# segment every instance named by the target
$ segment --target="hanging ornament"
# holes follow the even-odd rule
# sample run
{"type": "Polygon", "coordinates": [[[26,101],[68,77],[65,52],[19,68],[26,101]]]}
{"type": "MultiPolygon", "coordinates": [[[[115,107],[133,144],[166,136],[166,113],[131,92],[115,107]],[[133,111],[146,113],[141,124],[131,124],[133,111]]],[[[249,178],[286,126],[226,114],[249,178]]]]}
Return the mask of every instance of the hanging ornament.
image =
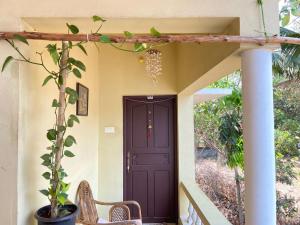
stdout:
{"type": "Polygon", "coordinates": [[[155,49],[150,49],[146,51],[145,56],[145,67],[147,74],[148,75],[150,76],[155,84],[158,82],[158,75],[159,77],[162,73],[162,54],[159,50],[155,49]]]}

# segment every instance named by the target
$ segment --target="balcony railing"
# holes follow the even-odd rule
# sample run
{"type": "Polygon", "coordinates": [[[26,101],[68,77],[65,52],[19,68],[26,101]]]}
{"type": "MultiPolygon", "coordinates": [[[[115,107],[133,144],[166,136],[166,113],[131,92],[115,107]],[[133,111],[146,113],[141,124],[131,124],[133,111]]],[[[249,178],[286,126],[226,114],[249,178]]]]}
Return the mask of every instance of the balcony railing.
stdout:
{"type": "Polygon", "coordinates": [[[188,225],[186,224],[193,225],[232,225],[218,209],[210,200],[205,194],[199,187],[198,185],[194,183],[190,184],[186,183],[180,183],[180,187],[185,195],[189,202],[189,205],[187,209],[186,216],[181,217],[181,221],[180,222],[184,225],[188,225]]]}

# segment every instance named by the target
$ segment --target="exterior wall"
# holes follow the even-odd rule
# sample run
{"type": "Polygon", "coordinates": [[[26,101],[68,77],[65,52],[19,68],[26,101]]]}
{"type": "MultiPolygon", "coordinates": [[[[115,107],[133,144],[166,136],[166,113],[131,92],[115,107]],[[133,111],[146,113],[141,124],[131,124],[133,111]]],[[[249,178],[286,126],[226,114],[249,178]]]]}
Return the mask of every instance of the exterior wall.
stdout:
{"type": "MultiPolygon", "coordinates": [[[[45,171],[45,167],[40,165],[41,161],[40,156],[46,152],[46,148],[49,144],[46,138],[46,131],[53,126],[54,116],[54,111],[50,107],[53,99],[57,97],[58,93],[55,85],[50,83],[46,86],[42,87],[43,80],[47,75],[44,70],[27,64],[21,64],[20,85],[19,149],[18,182],[18,225],[34,224],[33,212],[42,206],[48,204],[48,200],[37,191],[46,187],[49,183],[40,176],[45,171]]],[[[89,181],[94,192],[97,196],[98,178],[98,138],[99,106],[98,97],[99,93],[98,84],[99,80],[98,59],[98,53],[94,45],[89,45],[88,49],[89,57],[87,57],[80,51],[75,50],[70,54],[81,59],[86,63],[87,70],[80,82],[89,88],[90,93],[89,98],[89,113],[88,117],[79,117],[80,121],[79,125],[75,124],[70,133],[76,138],[78,144],[71,148],[76,156],[71,159],[65,158],[63,162],[63,166],[69,175],[65,180],[71,183],[69,200],[73,200],[79,181],[85,179],[89,181]]],[[[36,58],[35,51],[43,51],[47,42],[33,41],[30,46],[32,50],[28,54],[32,60],[36,58]]],[[[68,86],[75,88],[75,80],[73,75],[69,75],[68,86]]],[[[52,60],[45,56],[45,63],[48,65],[53,65],[52,60]]],[[[75,113],[75,106],[69,106],[68,113],[75,113]]],[[[16,219],[16,214],[11,215],[16,219]]],[[[46,56],[48,53],[44,51],[46,56]]]]}
{"type": "MultiPolygon", "coordinates": [[[[123,129],[122,96],[127,95],[157,95],[178,94],[178,132],[179,182],[185,180],[194,180],[194,161],[193,110],[193,100],[192,93],[179,93],[178,72],[179,64],[178,47],[174,44],[164,46],[160,48],[163,53],[163,75],[159,79],[157,86],[153,85],[151,78],[145,75],[144,64],[140,64],[138,60],[139,55],[115,50],[109,46],[99,45],[100,54],[92,44],[88,49],[89,57],[82,56],[82,53],[74,52],[86,63],[88,70],[81,82],[90,88],[89,117],[81,117],[80,127],[75,127],[72,132],[78,141],[78,146],[74,146],[76,157],[63,163],[70,175],[68,179],[72,184],[70,199],[74,199],[74,193],[80,180],[86,179],[91,183],[95,196],[102,200],[113,201],[123,200],[123,129]],[[107,126],[113,126],[117,129],[115,134],[105,134],[103,128],[107,126]]],[[[20,70],[20,96],[19,137],[18,212],[18,224],[34,224],[32,213],[39,207],[49,202],[37,191],[45,187],[46,183],[40,176],[44,169],[40,164],[40,156],[48,144],[44,132],[52,125],[53,115],[49,108],[51,101],[57,95],[54,86],[48,85],[42,89],[41,84],[46,75],[43,71],[32,66],[22,64],[20,70]]],[[[32,41],[29,56],[33,59],[35,50],[41,50],[47,42],[32,41]]],[[[180,80],[188,87],[193,80],[187,81],[188,76],[184,77],[184,72],[180,80]]],[[[103,217],[107,216],[107,209],[103,209],[99,212],[103,217]]],[[[186,208],[181,200],[185,199],[180,194],[179,199],[182,208],[186,208]]],[[[75,86],[74,79],[70,76],[70,86],[75,86]]],[[[189,72],[189,67],[185,67],[186,72],[189,72]]],[[[51,60],[45,63],[51,65],[51,60]]],[[[74,112],[74,107],[68,110],[74,112]]],[[[17,157],[16,153],[12,158],[17,157]]]]}
{"type": "MultiPolygon", "coordinates": [[[[192,112],[193,112],[192,95],[194,91],[239,68],[240,61],[236,54],[239,45],[204,44],[200,45],[185,45],[179,44],[160,47],[163,52],[164,73],[157,86],[153,86],[151,79],[145,76],[144,65],[138,63],[138,55],[122,52],[100,45],[100,56],[98,50],[90,45],[88,58],[80,54],[88,69],[81,83],[90,88],[89,117],[81,117],[80,127],[76,125],[72,132],[78,141],[78,145],[74,147],[76,158],[64,162],[65,168],[70,174],[69,180],[72,184],[70,200],[74,198],[74,193],[80,180],[87,179],[91,184],[95,197],[110,201],[123,199],[123,128],[122,95],[149,95],[178,94],[178,132],[179,182],[184,179],[194,180],[194,159],[193,146],[194,142],[192,112]],[[106,126],[116,126],[116,133],[108,135],[103,132],[106,126]]],[[[0,205],[0,218],[10,225],[16,225],[16,215],[18,211],[18,224],[33,224],[33,211],[49,202],[37,191],[45,186],[46,182],[40,176],[44,171],[39,158],[47,145],[45,131],[52,126],[53,114],[49,109],[52,100],[56,95],[54,86],[40,87],[46,74],[33,66],[21,65],[19,71],[17,63],[8,69],[7,75],[11,78],[0,78],[0,105],[10,102],[8,109],[0,108],[0,136],[1,146],[0,175],[7,185],[1,185],[0,198],[11,205],[0,205]]],[[[107,0],[90,0],[83,3],[78,0],[57,1],[13,0],[8,4],[0,0],[0,30],[22,30],[21,17],[49,17],[53,18],[66,17],[86,18],[96,14],[111,18],[191,18],[219,18],[224,17],[239,18],[239,23],[235,21],[232,27],[228,27],[223,33],[247,35],[258,35],[256,31],[262,31],[260,13],[255,0],[190,0],[164,1],[155,0],[151,1],[135,0],[129,2],[121,1],[116,7],[115,2],[107,0]]],[[[278,33],[278,8],[276,0],[264,0],[267,31],[272,34],[278,33]]],[[[44,49],[45,42],[34,41],[28,54],[32,58],[36,49],[44,49]]],[[[0,42],[0,61],[12,52],[0,42]]],[[[70,84],[75,87],[74,79],[70,77],[70,84]]],[[[103,210],[100,215],[106,215],[107,210],[103,210]]],[[[72,106],[68,111],[75,112],[72,106]]],[[[159,29],[159,24],[152,24],[159,29]]],[[[49,29],[45,25],[44,30],[49,29]]]]}
{"type": "MultiPolygon", "coordinates": [[[[18,101],[19,75],[19,67],[17,63],[11,64],[10,70],[6,70],[4,73],[0,74],[0,150],[0,178],[1,182],[0,187],[0,198],[3,202],[2,206],[0,206],[0,212],[1,224],[12,225],[16,225],[17,203],[17,173],[18,151],[18,115],[19,105],[18,101]]],[[[4,43],[0,43],[1,52],[3,51],[9,54],[14,53],[4,43]]],[[[1,54],[0,61],[2,62],[5,58],[1,54]]]]}

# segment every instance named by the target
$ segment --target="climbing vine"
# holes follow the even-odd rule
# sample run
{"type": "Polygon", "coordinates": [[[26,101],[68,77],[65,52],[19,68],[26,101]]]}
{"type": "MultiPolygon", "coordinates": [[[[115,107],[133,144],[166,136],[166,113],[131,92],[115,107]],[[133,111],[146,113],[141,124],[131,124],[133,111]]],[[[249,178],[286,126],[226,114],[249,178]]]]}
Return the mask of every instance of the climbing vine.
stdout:
{"type": "MultiPolygon", "coordinates": [[[[49,183],[48,187],[39,191],[47,197],[51,205],[51,209],[49,217],[54,218],[60,217],[71,213],[62,207],[66,202],[68,198],[68,191],[70,187],[70,183],[65,182],[66,173],[62,166],[62,160],[66,157],[74,157],[75,153],[70,148],[77,143],[75,137],[69,134],[71,128],[76,124],[80,123],[79,118],[73,114],[67,115],[66,112],[67,107],[76,103],[78,96],[77,91],[67,85],[68,76],[73,75],[77,79],[81,79],[83,74],[86,70],[85,64],[81,61],[71,56],[72,49],[79,48],[85,56],[88,54],[84,46],[89,41],[87,40],[77,42],[67,41],[62,41],[61,44],[55,43],[49,43],[45,47],[57,70],[50,70],[44,62],[44,52],[35,52],[39,57],[39,61],[34,61],[24,55],[18,46],[21,43],[29,46],[28,40],[23,36],[19,34],[14,34],[12,39],[5,39],[8,44],[18,53],[19,57],[8,56],[5,60],[2,66],[2,71],[13,61],[29,63],[43,68],[47,75],[44,80],[42,86],[46,86],[49,82],[54,82],[57,89],[58,96],[52,100],[51,106],[54,111],[55,118],[53,126],[47,130],[46,135],[49,142],[46,153],[41,156],[43,166],[45,167],[45,171],[42,175],[49,183]]],[[[123,51],[134,52],[141,52],[154,46],[146,43],[135,43],[132,48],[124,48],[122,43],[117,44],[112,42],[108,36],[100,33],[101,27],[106,20],[98,16],[93,16],[92,20],[98,25],[96,30],[90,34],[98,37],[98,42],[109,44],[113,47],[123,51]]],[[[76,25],[66,23],[68,33],[75,35],[79,34],[79,29],[76,25]]],[[[159,38],[160,34],[153,26],[150,30],[150,36],[159,38]]],[[[131,38],[135,35],[126,30],[123,35],[127,38],[131,38]]]]}

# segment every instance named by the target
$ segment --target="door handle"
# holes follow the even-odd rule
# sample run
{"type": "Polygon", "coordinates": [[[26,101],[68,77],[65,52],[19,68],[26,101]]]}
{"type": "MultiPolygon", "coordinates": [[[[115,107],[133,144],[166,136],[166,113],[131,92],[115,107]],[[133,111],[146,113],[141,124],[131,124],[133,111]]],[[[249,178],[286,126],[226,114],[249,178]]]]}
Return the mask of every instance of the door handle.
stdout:
{"type": "Polygon", "coordinates": [[[130,152],[127,152],[127,173],[131,172],[130,171],[130,162],[131,164],[130,156],[130,152]]]}

